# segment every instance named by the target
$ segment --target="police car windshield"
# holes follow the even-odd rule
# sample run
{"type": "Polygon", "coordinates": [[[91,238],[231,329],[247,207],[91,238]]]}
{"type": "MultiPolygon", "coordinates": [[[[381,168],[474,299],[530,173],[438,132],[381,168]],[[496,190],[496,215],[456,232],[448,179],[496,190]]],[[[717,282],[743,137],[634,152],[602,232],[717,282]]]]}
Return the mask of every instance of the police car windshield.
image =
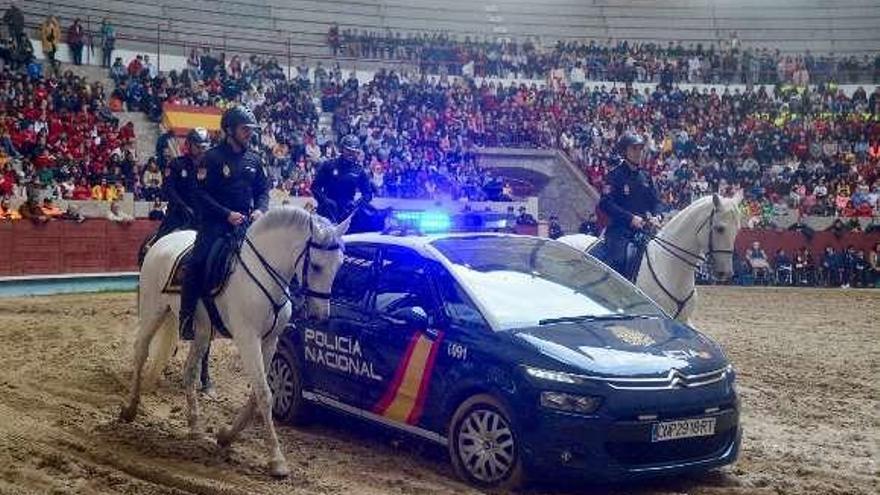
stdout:
{"type": "Polygon", "coordinates": [[[662,312],[649,300],[624,280],[600,263],[584,256],[575,249],[554,241],[526,237],[477,236],[434,240],[431,244],[451,262],[454,273],[498,324],[500,330],[538,326],[542,322],[575,320],[588,318],[607,319],[616,315],[662,316],[662,312]]]}

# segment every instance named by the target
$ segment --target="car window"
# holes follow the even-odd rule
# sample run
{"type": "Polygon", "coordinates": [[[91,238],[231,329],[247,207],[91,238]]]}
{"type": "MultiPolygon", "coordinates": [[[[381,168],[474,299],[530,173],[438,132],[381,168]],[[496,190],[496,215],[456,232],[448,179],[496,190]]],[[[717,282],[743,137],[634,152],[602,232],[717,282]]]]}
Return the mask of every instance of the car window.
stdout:
{"type": "Polygon", "coordinates": [[[388,248],[383,254],[376,287],[375,302],[375,309],[378,313],[388,315],[402,308],[409,307],[420,307],[429,313],[429,293],[425,265],[424,261],[419,254],[411,250],[399,248],[388,248]]]}
{"type": "Polygon", "coordinates": [[[433,276],[439,294],[442,301],[442,306],[451,326],[467,329],[489,328],[488,324],[474,304],[457,281],[442,267],[437,267],[433,276]]]}
{"type": "Polygon", "coordinates": [[[334,280],[332,291],[332,297],[334,302],[343,304],[358,305],[362,304],[373,282],[374,270],[377,248],[369,245],[348,245],[345,249],[343,262],[334,280]]]}
{"type": "Polygon", "coordinates": [[[496,236],[474,236],[439,239],[430,243],[451,263],[451,272],[496,323],[499,329],[523,328],[539,325],[541,321],[580,316],[637,315],[663,316],[662,311],[628,282],[597,261],[570,247],[558,242],[540,238],[496,236]]]}

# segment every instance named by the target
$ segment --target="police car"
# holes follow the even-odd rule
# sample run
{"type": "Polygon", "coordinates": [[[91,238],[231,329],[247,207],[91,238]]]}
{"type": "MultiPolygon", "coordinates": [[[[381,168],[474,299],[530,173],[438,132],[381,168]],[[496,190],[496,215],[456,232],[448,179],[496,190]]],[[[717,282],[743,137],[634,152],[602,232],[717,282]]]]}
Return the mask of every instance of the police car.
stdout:
{"type": "Polygon", "coordinates": [[[498,234],[458,234],[399,236],[376,234],[346,235],[344,261],[333,284],[330,319],[323,323],[295,323],[285,332],[269,369],[276,417],[296,424],[314,404],[334,409],[447,446],[456,473],[468,481],[483,488],[513,487],[530,475],[609,481],[704,470],[732,463],[738,455],[741,433],[734,371],[721,348],[706,336],[669,318],[632,285],[598,261],[556,241],[535,237],[498,234]]]}

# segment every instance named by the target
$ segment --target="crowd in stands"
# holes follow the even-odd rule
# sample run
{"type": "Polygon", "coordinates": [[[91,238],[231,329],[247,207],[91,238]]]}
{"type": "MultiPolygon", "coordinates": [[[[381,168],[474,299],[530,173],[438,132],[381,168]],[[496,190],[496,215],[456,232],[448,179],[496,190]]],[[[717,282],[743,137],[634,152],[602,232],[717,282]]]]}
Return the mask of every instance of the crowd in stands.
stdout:
{"type": "MultiPolygon", "coordinates": [[[[229,56],[193,48],[184,69],[161,74],[146,54],[108,64],[115,87],[109,92],[99,84],[89,84],[69,73],[44,75],[32,56],[23,62],[11,51],[2,52],[0,149],[4,158],[0,195],[8,196],[37,182],[55,198],[115,200],[128,190],[138,199],[156,200],[160,195],[164,167],[172,153],[170,132],[158,140],[155,157],[135,157],[133,126],[120,126],[111,110],[142,111],[158,122],[164,103],[221,107],[242,103],[253,109],[262,127],[257,148],[264,155],[274,187],[292,195],[307,196],[318,164],[338,155],[335,138],[352,132],[361,138],[364,163],[380,196],[506,201],[514,195],[510,184],[479,167],[476,153],[481,146],[562,149],[600,191],[612,161],[618,136],[627,131],[637,131],[648,139],[646,163],[668,208],[682,208],[696,196],[735,187],[746,190],[745,209],[750,227],[771,227],[776,216],[786,212],[855,218],[880,214],[880,86],[871,93],[861,88],[848,97],[833,82],[810,87],[778,85],[773,89],[684,90],[664,79],[652,88],[588,86],[577,80],[552,80],[546,85],[491,82],[446,76],[411,75],[405,71],[379,70],[366,85],[338,67],[300,65],[290,79],[275,58],[229,56]],[[332,129],[319,129],[317,99],[321,110],[333,114],[332,129]]],[[[426,46],[460,47],[456,40],[439,35],[383,37],[336,30],[328,36],[336,51],[357,56],[421,57],[426,46]]],[[[649,47],[645,45],[560,44],[552,51],[561,57],[638,52],[674,56],[746,53],[734,37],[718,50],[649,47]]],[[[107,63],[116,34],[106,20],[100,29],[107,63]]],[[[542,51],[532,43],[508,47],[526,55],[542,51]]],[[[486,44],[465,40],[466,45],[482,51],[486,44]]]]}
{"type": "Polygon", "coordinates": [[[545,79],[561,72],[574,82],[599,81],[672,83],[760,83],[765,84],[792,83],[801,85],[834,81],[841,83],[880,83],[880,55],[845,56],[782,53],[777,49],[743,46],[735,32],[718,42],[709,44],[673,42],[668,43],[619,41],[560,41],[544,47],[537,38],[528,38],[522,42],[466,36],[462,39],[444,32],[407,33],[349,28],[341,30],[334,24],[329,28],[327,42],[333,55],[356,58],[403,61],[417,66],[424,72],[432,74],[470,75],[480,77],[545,79]]]}
{"type": "Polygon", "coordinates": [[[738,253],[736,271],[733,282],[742,285],[814,286],[827,287],[862,288],[880,287],[880,243],[876,244],[872,250],[864,251],[851,245],[839,251],[828,245],[820,254],[814,255],[807,246],[790,253],[780,248],[770,256],[757,240],[742,253],[738,253]]]}

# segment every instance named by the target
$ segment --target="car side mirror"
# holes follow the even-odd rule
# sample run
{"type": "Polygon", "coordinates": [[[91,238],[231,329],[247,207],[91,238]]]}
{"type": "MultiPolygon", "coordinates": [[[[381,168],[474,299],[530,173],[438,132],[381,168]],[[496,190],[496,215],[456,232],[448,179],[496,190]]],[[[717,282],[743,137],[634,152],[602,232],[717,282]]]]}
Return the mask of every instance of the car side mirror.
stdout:
{"type": "Polygon", "coordinates": [[[429,319],[425,310],[420,306],[401,307],[390,314],[392,317],[405,323],[420,329],[426,329],[429,325],[429,319]]]}

